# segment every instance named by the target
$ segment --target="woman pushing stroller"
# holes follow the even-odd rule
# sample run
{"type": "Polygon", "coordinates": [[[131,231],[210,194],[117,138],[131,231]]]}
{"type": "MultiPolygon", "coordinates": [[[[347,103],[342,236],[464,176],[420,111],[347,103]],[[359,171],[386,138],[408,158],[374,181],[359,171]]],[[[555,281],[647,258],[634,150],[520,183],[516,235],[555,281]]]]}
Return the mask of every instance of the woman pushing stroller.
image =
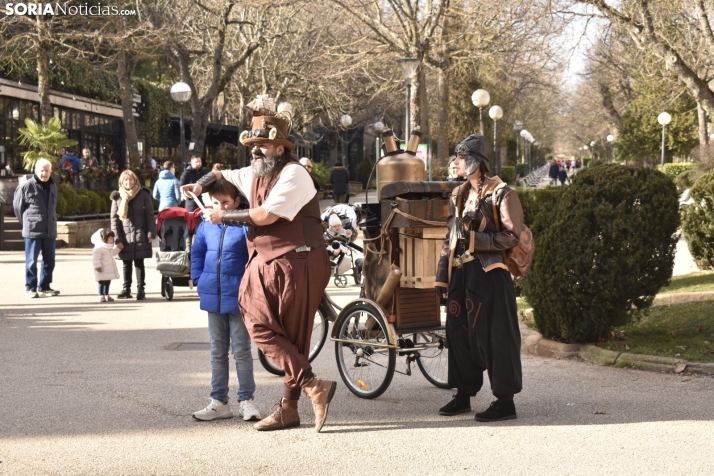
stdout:
{"type": "Polygon", "coordinates": [[[512,397],[522,389],[522,373],[520,355],[520,335],[515,294],[512,277],[504,261],[502,252],[517,245],[523,225],[523,212],[517,193],[498,178],[489,176],[489,159],[492,153],[491,144],[482,135],[470,135],[457,146],[455,163],[459,175],[467,177],[467,182],[454,189],[451,199],[448,222],[449,231],[444,242],[437,272],[436,287],[442,298],[447,298],[446,334],[449,345],[448,382],[457,392],[451,401],[439,410],[440,415],[451,416],[471,411],[470,400],[482,387],[484,369],[488,372],[492,393],[498,398],[488,409],[475,415],[475,420],[487,422],[516,419],[516,412],[512,397]],[[493,210],[497,210],[502,230],[497,232],[493,210]],[[496,206],[491,205],[495,198],[496,206]]]}

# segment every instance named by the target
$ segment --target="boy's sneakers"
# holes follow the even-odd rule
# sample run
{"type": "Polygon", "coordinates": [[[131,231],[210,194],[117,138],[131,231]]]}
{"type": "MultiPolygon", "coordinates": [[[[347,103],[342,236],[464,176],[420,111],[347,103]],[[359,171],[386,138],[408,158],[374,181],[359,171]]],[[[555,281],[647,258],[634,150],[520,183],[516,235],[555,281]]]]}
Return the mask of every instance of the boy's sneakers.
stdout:
{"type": "Polygon", "coordinates": [[[38,298],[39,296],[35,289],[31,290],[26,290],[26,297],[31,298],[38,298]]]}
{"type": "Polygon", "coordinates": [[[218,400],[212,399],[210,404],[205,408],[194,413],[193,414],[193,418],[204,421],[209,421],[217,419],[233,418],[233,413],[228,404],[224,404],[218,400]]]}
{"type": "Polygon", "coordinates": [[[106,302],[107,300],[105,296],[103,295],[102,295],[99,300],[99,302],[106,302]]]}
{"type": "Polygon", "coordinates": [[[244,421],[257,421],[262,419],[261,415],[259,411],[252,400],[244,400],[239,403],[238,415],[243,418],[244,421]]]}
{"type": "Polygon", "coordinates": [[[60,291],[54,290],[50,288],[45,290],[40,290],[39,293],[42,296],[47,297],[51,297],[56,296],[60,294],[60,291]]]}

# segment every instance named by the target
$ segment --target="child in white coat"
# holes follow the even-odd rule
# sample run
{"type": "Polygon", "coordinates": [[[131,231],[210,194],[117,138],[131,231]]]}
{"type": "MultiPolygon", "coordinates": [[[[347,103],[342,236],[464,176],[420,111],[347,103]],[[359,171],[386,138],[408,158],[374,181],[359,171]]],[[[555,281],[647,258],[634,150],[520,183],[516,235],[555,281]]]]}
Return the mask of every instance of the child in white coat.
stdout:
{"type": "Polygon", "coordinates": [[[119,278],[118,268],[114,258],[121,251],[114,243],[115,233],[109,228],[97,230],[92,236],[91,241],[95,246],[93,250],[93,265],[95,274],[95,278],[98,283],[98,293],[100,297],[99,301],[104,302],[115,301],[109,294],[109,288],[111,280],[119,278]]]}

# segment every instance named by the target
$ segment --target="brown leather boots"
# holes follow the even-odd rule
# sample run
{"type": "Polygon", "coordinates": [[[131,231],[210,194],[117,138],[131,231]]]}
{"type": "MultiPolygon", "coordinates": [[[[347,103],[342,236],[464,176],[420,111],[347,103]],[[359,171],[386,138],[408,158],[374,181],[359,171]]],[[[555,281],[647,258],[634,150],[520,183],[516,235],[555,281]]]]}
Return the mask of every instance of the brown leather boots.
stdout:
{"type": "Polygon", "coordinates": [[[303,392],[311,399],[315,416],[315,428],[316,432],[320,432],[322,428],[327,415],[329,405],[334,395],[337,386],[336,382],[327,380],[320,380],[314,377],[308,384],[303,387],[303,392]]]}
{"type": "MultiPolygon", "coordinates": [[[[315,431],[320,433],[327,415],[329,405],[334,395],[337,386],[336,382],[327,380],[320,380],[314,377],[308,384],[303,387],[303,391],[310,399],[312,403],[315,416],[315,431]]],[[[300,426],[300,421],[297,406],[298,400],[293,400],[282,398],[279,406],[274,413],[253,425],[257,431],[271,431],[285,429],[300,426]]]]}
{"type": "Polygon", "coordinates": [[[278,430],[300,426],[300,421],[297,406],[298,400],[290,400],[282,397],[279,407],[269,416],[254,424],[254,428],[259,431],[269,431],[278,430]]]}

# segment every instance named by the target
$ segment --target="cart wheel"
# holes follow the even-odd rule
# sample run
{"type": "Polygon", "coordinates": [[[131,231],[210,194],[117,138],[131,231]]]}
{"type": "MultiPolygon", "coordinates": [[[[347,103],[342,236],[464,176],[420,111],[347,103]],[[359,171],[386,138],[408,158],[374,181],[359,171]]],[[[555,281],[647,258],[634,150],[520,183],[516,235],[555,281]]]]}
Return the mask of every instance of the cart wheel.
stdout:
{"type": "Polygon", "coordinates": [[[171,278],[166,278],[166,279],[164,287],[164,294],[165,298],[169,301],[173,299],[174,291],[174,287],[171,278]]]}
{"type": "Polygon", "coordinates": [[[336,275],[334,279],[334,284],[338,287],[346,287],[347,283],[347,279],[346,276],[342,275],[336,275]]]}
{"type": "Polygon", "coordinates": [[[362,277],[358,267],[356,266],[352,268],[354,281],[356,285],[360,285],[362,280],[362,277]]]}
{"type": "Polygon", "coordinates": [[[361,398],[371,399],[380,396],[388,387],[394,375],[396,360],[396,352],[395,348],[381,347],[389,344],[387,329],[386,325],[377,309],[371,304],[365,304],[355,306],[339,317],[335,325],[338,329],[335,334],[340,341],[335,342],[335,352],[340,374],[344,382],[351,392],[361,398]]]}
{"type": "Polygon", "coordinates": [[[413,337],[415,347],[425,344],[430,346],[424,350],[420,350],[417,360],[417,364],[424,377],[432,384],[439,388],[446,389],[451,388],[448,383],[448,348],[445,331],[443,330],[415,333],[413,337]]]}
{"type": "Polygon", "coordinates": [[[162,297],[165,297],[165,285],[166,279],[163,275],[161,278],[160,292],[162,297]]]}
{"type": "MultiPolygon", "coordinates": [[[[329,323],[318,308],[314,318],[313,326],[310,343],[310,349],[308,359],[311,363],[314,360],[321,350],[327,338],[329,323]]],[[[284,376],[283,370],[278,367],[269,357],[265,356],[262,351],[258,350],[258,355],[261,365],[270,373],[279,376],[284,376]]]]}

